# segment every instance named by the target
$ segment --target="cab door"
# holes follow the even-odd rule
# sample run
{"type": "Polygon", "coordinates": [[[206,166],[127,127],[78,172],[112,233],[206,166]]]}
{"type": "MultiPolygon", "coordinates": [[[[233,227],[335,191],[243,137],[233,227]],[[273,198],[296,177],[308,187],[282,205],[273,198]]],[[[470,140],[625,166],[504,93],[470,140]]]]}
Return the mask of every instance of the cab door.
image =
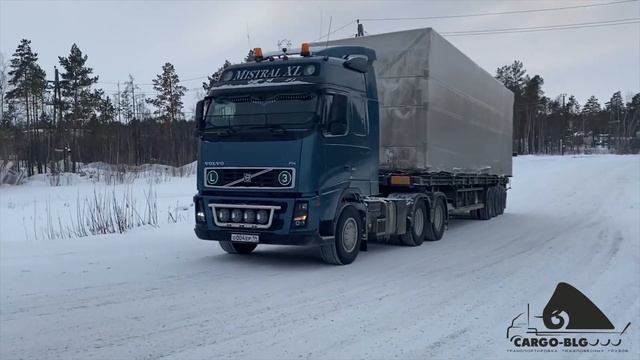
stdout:
{"type": "Polygon", "coordinates": [[[369,170],[366,165],[371,153],[371,149],[368,143],[368,126],[365,112],[366,108],[364,98],[359,95],[337,92],[326,94],[325,113],[322,130],[324,159],[323,164],[323,192],[349,188],[357,188],[361,195],[370,195],[369,170]]]}

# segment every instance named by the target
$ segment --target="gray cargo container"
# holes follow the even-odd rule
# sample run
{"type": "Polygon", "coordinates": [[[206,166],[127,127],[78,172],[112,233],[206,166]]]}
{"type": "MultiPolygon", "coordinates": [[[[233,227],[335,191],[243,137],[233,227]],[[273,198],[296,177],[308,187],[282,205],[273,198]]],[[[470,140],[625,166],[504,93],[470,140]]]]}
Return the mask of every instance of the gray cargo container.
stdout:
{"type": "Polygon", "coordinates": [[[401,170],[419,172],[479,173],[512,176],[512,126],[513,94],[499,82],[431,28],[426,28],[313,44],[319,48],[328,45],[355,45],[369,47],[377,52],[377,60],[374,65],[378,86],[381,128],[380,167],[387,170],[401,170]]]}

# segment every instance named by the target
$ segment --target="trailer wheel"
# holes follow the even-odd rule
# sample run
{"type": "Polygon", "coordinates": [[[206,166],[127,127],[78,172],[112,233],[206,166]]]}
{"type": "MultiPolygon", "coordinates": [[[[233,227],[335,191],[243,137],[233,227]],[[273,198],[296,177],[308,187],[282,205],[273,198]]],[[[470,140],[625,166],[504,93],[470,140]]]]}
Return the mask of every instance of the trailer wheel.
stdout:
{"type": "Polygon", "coordinates": [[[429,241],[435,241],[440,240],[443,236],[445,229],[447,214],[447,208],[446,201],[442,197],[438,197],[434,203],[433,214],[433,218],[430,222],[426,234],[426,239],[429,241]]]}
{"type": "Polygon", "coordinates": [[[506,191],[503,186],[499,186],[498,189],[498,215],[502,215],[504,213],[506,196],[506,191]]]}
{"type": "Polygon", "coordinates": [[[489,216],[491,219],[497,215],[496,208],[496,202],[497,204],[496,197],[496,188],[494,187],[490,187],[488,193],[488,201],[487,199],[489,216]]]}
{"type": "Polygon", "coordinates": [[[338,219],[334,233],[335,235],[335,240],[332,244],[322,245],[320,249],[322,258],[326,263],[337,265],[344,265],[352,263],[356,258],[359,252],[362,235],[362,229],[360,217],[357,210],[351,206],[347,206],[342,211],[338,219]]]}
{"type": "Polygon", "coordinates": [[[491,187],[488,189],[484,191],[484,196],[483,207],[477,210],[478,212],[478,219],[483,220],[487,220],[491,218],[489,211],[490,205],[490,196],[489,196],[491,187]]]}
{"type": "Polygon", "coordinates": [[[219,243],[222,249],[226,252],[232,254],[248,254],[252,252],[257,246],[257,244],[245,243],[233,243],[229,241],[220,241],[219,243]]]}
{"type": "Polygon", "coordinates": [[[502,210],[503,214],[505,209],[506,209],[507,201],[507,194],[508,194],[507,190],[503,187],[503,193],[502,206],[502,210]]]}
{"type": "Polygon", "coordinates": [[[424,201],[425,200],[417,199],[410,215],[407,219],[407,232],[399,237],[404,245],[411,246],[418,246],[422,244],[425,238],[427,230],[430,226],[428,219],[427,207],[424,201]]]}

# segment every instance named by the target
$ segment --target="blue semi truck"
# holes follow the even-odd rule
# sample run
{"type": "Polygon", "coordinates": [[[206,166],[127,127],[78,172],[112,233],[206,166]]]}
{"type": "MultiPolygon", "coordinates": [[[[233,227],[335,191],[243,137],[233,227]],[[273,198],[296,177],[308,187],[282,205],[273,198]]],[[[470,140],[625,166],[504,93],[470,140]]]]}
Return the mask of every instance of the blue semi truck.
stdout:
{"type": "Polygon", "coordinates": [[[269,55],[255,48],[255,60],[226,68],[206,97],[197,104],[196,116],[199,126],[197,193],[195,197],[195,233],[201,239],[216,240],[227,253],[249,254],[260,244],[303,245],[317,246],[324,261],[331,264],[350,264],[371,240],[415,246],[441,239],[450,216],[462,214],[485,220],[504,212],[511,168],[511,141],[513,94],[430,28],[333,41],[325,44],[303,44],[299,50],[284,49],[269,55]]]}

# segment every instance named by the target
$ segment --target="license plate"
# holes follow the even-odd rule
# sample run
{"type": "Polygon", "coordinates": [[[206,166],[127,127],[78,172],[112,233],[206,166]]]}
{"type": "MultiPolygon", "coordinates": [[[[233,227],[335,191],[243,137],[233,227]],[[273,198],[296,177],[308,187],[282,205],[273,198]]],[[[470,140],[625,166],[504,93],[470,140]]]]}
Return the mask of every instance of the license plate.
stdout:
{"type": "Polygon", "coordinates": [[[231,234],[231,242],[235,242],[259,243],[259,235],[247,234],[231,234]]]}

